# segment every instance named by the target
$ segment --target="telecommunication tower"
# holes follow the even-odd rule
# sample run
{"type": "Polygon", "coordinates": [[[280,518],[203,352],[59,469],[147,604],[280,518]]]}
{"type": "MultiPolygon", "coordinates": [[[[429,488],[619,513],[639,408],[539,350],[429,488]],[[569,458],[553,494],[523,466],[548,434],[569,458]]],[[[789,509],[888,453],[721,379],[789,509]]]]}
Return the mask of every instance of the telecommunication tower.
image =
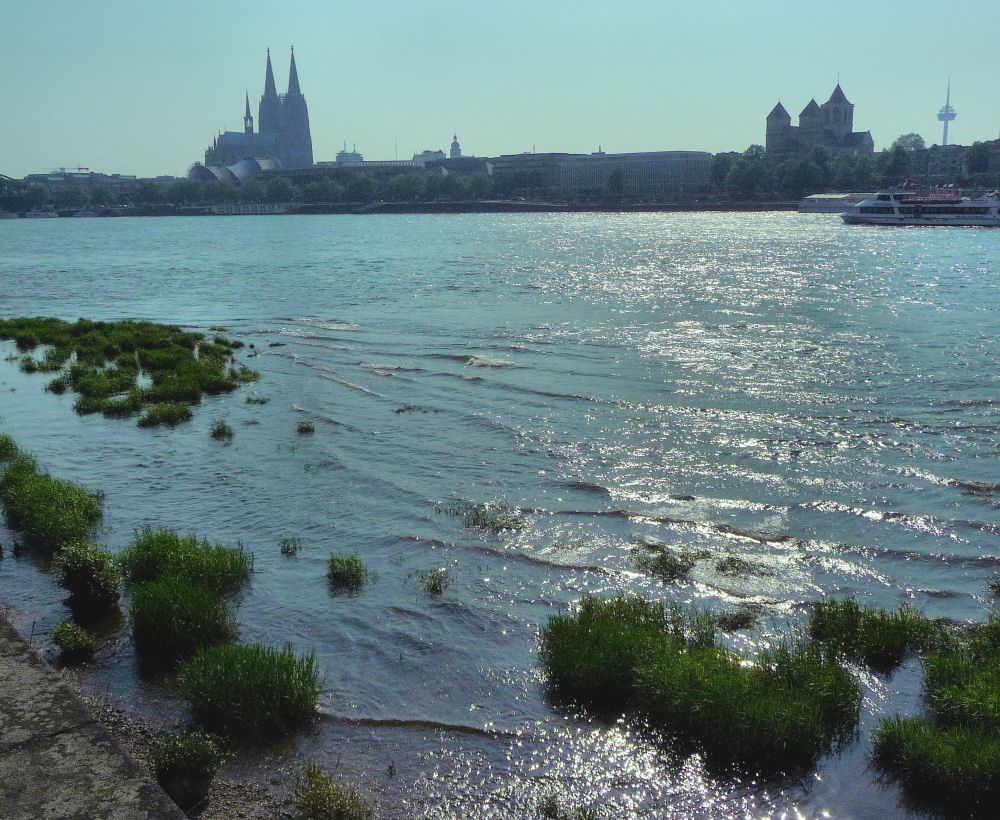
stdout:
{"type": "Polygon", "coordinates": [[[943,135],[942,146],[948,146],[948,124],[955,119],[957,115],[955,111],[950,105],[950,79],[949,77],[945,106],[941,108],[936,118],[943,123],[943,135]]]}

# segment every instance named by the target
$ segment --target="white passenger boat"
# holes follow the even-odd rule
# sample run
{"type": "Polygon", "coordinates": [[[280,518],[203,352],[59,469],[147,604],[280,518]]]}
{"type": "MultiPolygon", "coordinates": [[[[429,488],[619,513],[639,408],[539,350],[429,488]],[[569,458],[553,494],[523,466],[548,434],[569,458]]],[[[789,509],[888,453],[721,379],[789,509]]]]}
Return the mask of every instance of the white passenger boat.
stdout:
{"type": "Polygon", "coordinates": [[[995,193],[971,199],[952,193],[919,194],[910,192],[881,193],[848,207],[841,215],[845,223],[852,224],[933,226],[940,225],[965,226],[1000,226],[1000,200],[995,193]]]}

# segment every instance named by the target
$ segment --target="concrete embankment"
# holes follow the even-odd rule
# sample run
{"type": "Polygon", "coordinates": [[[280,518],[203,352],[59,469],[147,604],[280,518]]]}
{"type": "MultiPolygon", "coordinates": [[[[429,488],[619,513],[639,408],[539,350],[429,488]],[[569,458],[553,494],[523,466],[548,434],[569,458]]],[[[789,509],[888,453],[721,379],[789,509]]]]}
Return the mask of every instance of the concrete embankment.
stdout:
{"type": "Polygon", "coordinates": [[[185,817],[147,772],[110,737],[67,683],[39,657],[0,615],[0,816],[6,820],[81,820],[93,818],[116,820],[181,820],[185,817]]]}

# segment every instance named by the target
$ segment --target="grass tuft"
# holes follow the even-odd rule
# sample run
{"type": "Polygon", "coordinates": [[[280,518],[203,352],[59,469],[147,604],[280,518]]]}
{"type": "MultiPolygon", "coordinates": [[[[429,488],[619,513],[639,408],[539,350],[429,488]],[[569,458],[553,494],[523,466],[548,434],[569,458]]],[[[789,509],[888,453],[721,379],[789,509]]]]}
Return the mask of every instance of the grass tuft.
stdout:
{"type": "Polygon", "coordinates": [[[574,614],[553,616],[543,630],[540,657],[556,691],[603,711],[637,708],[658,724],[698,742],[715,762],[745,762],[764,772],[788,771],[809,764],[857,723],[860,689],[849,673],[817,645],[783,645],[761,654],[752,665],[716,643],[714,619],[703,613],[693,613],[638,598],[621,597],[607,600],[585,597],[574,614]]]}
{"type": "Polygon", "coordinates": [[[861,608],[853,599],[815,603],[810,614],[808,630],[811,638],[851,660],[861,662],[878,671],[886,673],[895,668],[909,651],[916,651],[932,645],[941,635],[941,627],[913,608],[903,605],[895,612],[872,608],[861,608]]]}
{"type": "Polygon", "coordinates": [[[319,678],[314,654],[297,658],[289,648],[279,650],[256,645],[223,645],[201,651],[180,666],[178,682],[181,692],[190,703],[195,717],[208,729],[246,740],[261,740],[286,734],[314,719],[320,689],[319,678]]]}
{"type": "Polygon", "coordinates": [[[174,576],[167,576],[159,580],[139,585],[133,590],[129,611],[136,650],[146,667],[155,670],[173,668],[179,661],[191,656],[200,649],[230,640],[235,634],[235,626],[227,604],[217,591],[185,578],[174,576]]]}
{"type": "Polygon", "coordinates": [[[292,536],[294,537],[282,538],[279,544],[281,555],[292,556],[296,556],[301,546],[299,537],[292,536]]]}
{"type": "Polygon", "coordinates": [[[59,623],[53,630],[51,634],[52,641],[60,650],[62,658],[69,662],[79,662],[90,658],[98,645],[98,640],[92,633],[70,620],[66,620],[59,623]]]}
{"type": "Polygon", "coordinates": [[[219,767],[222,755],[212,735],[198,731],[181,731],[160,734],[153,742],[150,754],[152,766],[158,782],[164,790],[185,812],[189,812],[201,804],[205,799],[212,781],[219,767]]]}
{"type": "Polygon", "coordinates": [[[299,434],[310,434],[314,433],[315,429],[314,423],[310,420],[302,420],[297,422],[296,429],[299,434]]]}
{"type": "Polygon", "coordinates": [[[435,512],[444,514],[461,519],[464,526],[480,528],[493,532],[501,532],[507,530],[522,530],[528,528],[528,522],[520,513],[518,509],[503,502],[479,503],[460,501],[453,501],[435,506],[435,512]]]}
{"type": "Polygon", "coordinates": [[[637,548],[634,552],[636,564],[640,570],[666,581],[672,581],[686,576],[695,565],[697,561],[710,557],[710,553],[704,550],[674,551],[652,544],[643,544],[641,549],[637,548]]]}
{"type": "Polygon", "coordinates": [[[334,553],[329,556],[327,576],[331,586],[338,589],[345,589],[356,591],[362,588],[365,582],[365,571],[358,554],[354,553],[338,554],[334,553]]]}
{"type": "Polygon", "coordinates": [[[231,440],[233,436],[233,431],[230,425],[222,419],[216,419],[213,423],[210,434],[213,439],[220,440],[231,440]]]}
{"type": "Polygon", "coordinates": [[[31,544],[53,554],[70,543],[86,540],[90,532],[102,517],[102,497],[69,482],[58,480],[37,471],[37,463],[29,455],[20,455],[9,462],[0,478],[0,499],[3,503],[11,527],[21,530],[31,544]]]}
{"type": "Polygon", "coordinates": [[[157,580],[168,575],[174,575],[205,586],[221,594],[234,594],[251,576],[253,569],[253,556],[241,547],[231,548],[211,544],[192,535],[183,537],[172,531],[146,526],[137,532],[134,540],[120,557],[128,583],[135,585],[157,580]]]}
{"type": "Polygon", "coordinates": [[[107,550],[89,541],[82,541],[67,545],[57,555],[55,565],[59,585],[70,592],[70,606],[79,614],[88,615],[99,614],[117,610],[122,576],[117,559],[107,550]]]}
{"type": "Polygon", "coordinates": [[[9,462],[16,458],[19,454],[19,450],[13,439],[8,435],[4,434],[0,434],[0,463],[9,462]]]}
{"type": "Polygon", "coordinates": [[[308,764],[296,784],[293,795],[297,816],[303,820],[371,820],[374,816],[374,809],[363,802],[359,793],[356,789],[339,785],[315,764],[308,764]]]}
{"type": "Polygon", "coordinates": [[[152,427],[162,425],[171,427],[188,420],[193,416],[190,406],[181,402],[162,402],[148,406],[140,417],[138,423],[139,427],[152,427]]]}
{"type": "Polygon", "coordinates": [[[872,736],[872,759],[876,766],[899,780],[910,797],[943,810],[952,816],[995,816],[997,795],[1000,788],[1000,734],[974,726],[941,727],[919,718],[905,719],[897,716],[883,721],[872,736]]]}
{"type": "Polygon", "coordinates": [[[427,592],[432,595],[441,595],[450,584],[451,580],[450,574],[448,570],[443,568],[435,568],[428,571],[419,573],[419,579],[422,585],[427,592]]]}

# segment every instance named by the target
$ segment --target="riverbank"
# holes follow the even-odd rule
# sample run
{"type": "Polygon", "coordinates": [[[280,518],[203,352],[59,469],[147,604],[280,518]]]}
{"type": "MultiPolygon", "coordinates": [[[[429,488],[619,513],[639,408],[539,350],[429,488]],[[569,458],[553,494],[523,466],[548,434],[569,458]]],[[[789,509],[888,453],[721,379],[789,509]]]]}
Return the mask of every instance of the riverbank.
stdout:
{"type": "Polygon", "coordinates": [[[0,756],[0,815],[9,820],[33,820],[40,817],[99,817],[120,820],[182,820],[185,816],[137,761],[127,752],[84,703],[77,692],[24,641],[0,613],[0,756]]]}
{"type": "Polygon", "coordinates": [[[405,202],[375,201],[364,203],[323,203],[301,204],[281,202],[221,203],[209,204],[169,204],[107,207],[98,209],[67,209],[20,214],[4,213],[4,218],[67,217],[117,217],[289,215],[342,214],[364,215],[383,214],[460,214],[483,213],[616,213],[759,212],[794,211],[798,209],[798,201],[735,201],[724,200],[654,203],[558,203],[518,200],[405,202]]]}

